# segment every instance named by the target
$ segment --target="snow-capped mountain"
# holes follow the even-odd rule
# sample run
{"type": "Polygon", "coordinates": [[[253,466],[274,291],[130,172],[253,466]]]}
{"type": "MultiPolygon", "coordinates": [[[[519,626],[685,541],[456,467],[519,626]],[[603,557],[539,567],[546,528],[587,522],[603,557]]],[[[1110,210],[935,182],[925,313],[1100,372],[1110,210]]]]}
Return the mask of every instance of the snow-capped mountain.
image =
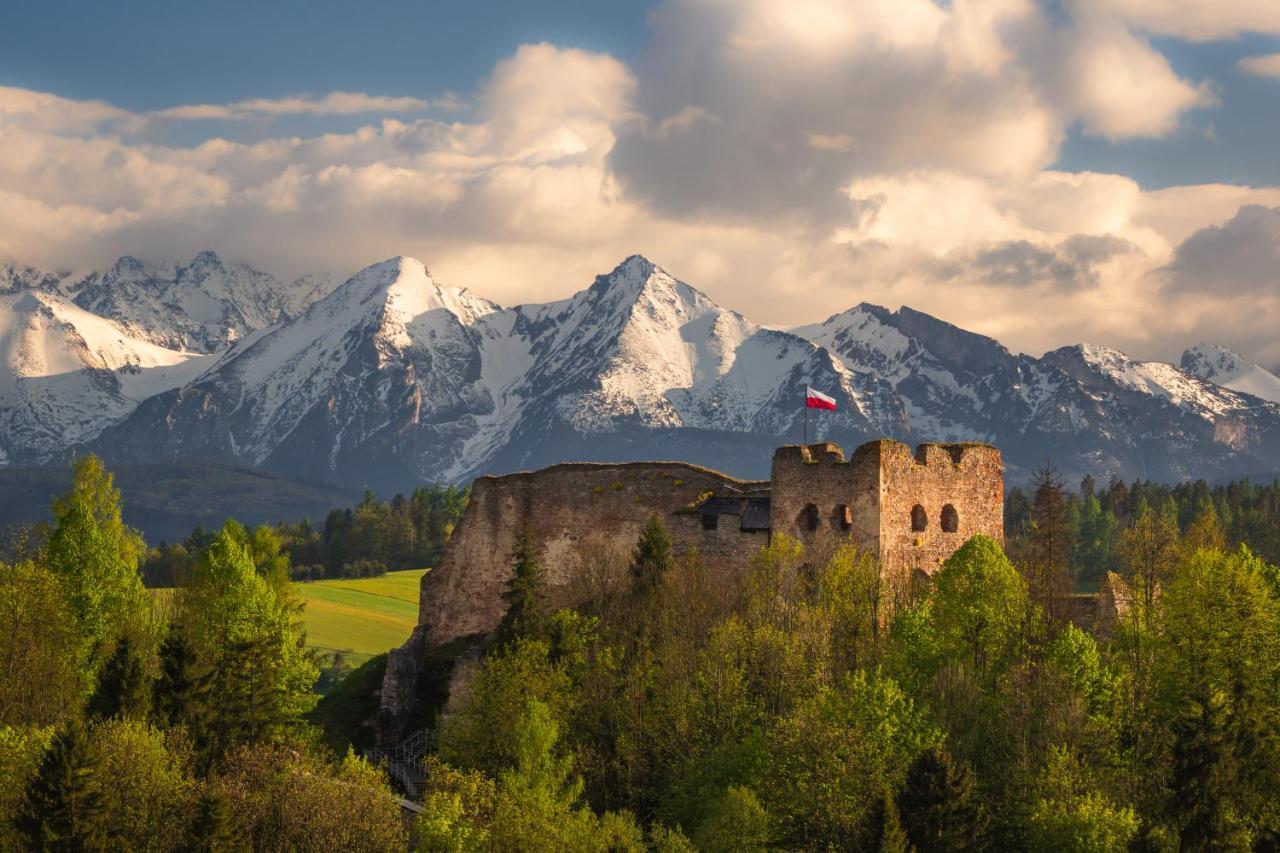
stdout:
{"type": "Polygon", "coordinates": [[[96,435],[106,424],[123,418],[142,400],[191,381],[204,366],[205,355],[163,348],[136,336],[114,322],[91,313],[54,294],[30,289],[0,296],[0,436],[0,462],[42,462],[96,435]]]}
{"type": "Polygon", "coordinates": [[[251,333],[296,317],[303,309],[332,290],[336,284],[332,276],[320,273],[307,274],[287,286],[273,276],[241,263],[227,264],[212,251],[201,252],[188,263],[152,265],[131,256],[120,257],[108,270],[81,272],[56,272],[0,261],[0,293],[28,290],[59,294],[87,311],[115,321],[134,336],[167,348],[213,354],[251,333]]]}
{"type": "Polygon", "coordinates": [[[30,437],[2,444],[9,464],[46,459],[79,444],[117,461],[221,461],[258,466],[305,478],[386,490],[567,461],[680,458],[750,477],[766,475],[773,446],[802,438],[804,386],[814,385],[837,399],[839,409],[813,418],[812,433],[851,446],[880,435],[907,440],[985,440],[1000,445],[1015,480],[1049,460],[1066,474],[1174,479],[1280,472],[1280,404],[1257,396],[1255,365],[1220,358],[1183,366],[1138,361],[1105,347],[1078,345],[1034,358],[906,307],[894,312],[865,303],[814,325],[783,331],[760,327],[636,255],[567,300],[507,308],[433,280],[421,261],[400,257],[368,267],[337,286],[321,276],[284,288],[247,268],[225,265],[210,253],[163,274],[127,258],[103,275],[53,275],[14,265],[0,268],[0,290],[18,291],[0,304],[0,324],[81,338],[74,364],[22,369],[27,392],[0,400],[10,432],[30,437]],[[51,377],[79,376],[77,390],[63,390],[51,377]],[[106,321],[83,306],[121,317],[106,321]]]}
{"type": "Polygon", "coordinates": [[[1280,377],[1224,347],[1202,343],[1182,353],[1181,369],[1185,372],[1230,389],[1255,396],[1273,402],[1280,403],[1280,377]]]}
{"type": "Polygon", "coordinates": [[[176,457],[213,456],[344,481],[377,484],[426,479],[464,479],[481,471],[543,464],[563,458],[609,458],[643,453],[699,455],[702,439],[679,451],[692,433],[720,443],[733,433],[768,445],[796,426],[801,413],[793,404],[809,381],[833,389],[843,406],[831,426],[864,436],[902,423],[884,384],[870,375],[853,373],[808,340],[758,327],[636,256],[587,289],[562,302],[503,309],[464,290],[439,286],[419,261],[399,257],[365,269],[293,320],[232,347],[198,382],[151,399],[124,423],[107,431],[97,443],[102,452],[121,458],[158,450],[176,457]]]}

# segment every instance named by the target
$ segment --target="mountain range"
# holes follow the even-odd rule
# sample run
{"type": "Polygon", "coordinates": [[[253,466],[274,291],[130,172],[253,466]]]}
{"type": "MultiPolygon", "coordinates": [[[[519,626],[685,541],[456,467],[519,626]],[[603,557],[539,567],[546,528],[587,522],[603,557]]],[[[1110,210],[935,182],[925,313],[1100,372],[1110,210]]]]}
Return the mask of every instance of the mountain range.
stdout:
{"type": "Polygon", "coordinates": [[[746,477],[766,476],[773,446],[802,439],[806,384],[835,397],[839,410],[814,417],[811,434],[850,446],[871,438],[991,442],[1002,448],[1013,482],[1049,461],[1065,475],[1166,480],[1271,475],[1280,470],[1280,378],[1226,349],[1202,344],[1184,353],[1180,365],[1137,360],[1105,346],[1080,344],[1032,357],[908,307],[893,311],[866,302],[816,324],[788,330],[766,328],[726,308],[637,254],[564,301],[504,308],[465,289],[443,286],[416,260],[402,256],[369,266],[343,282],[322,274],[286,282],[205,251],[185,265],[151,266],[126,256],[105,272],[62,273],[0,263],[0,466],[40,465],[91,449],[118,465],[165,462],[249,466],[293,477],[385,492],[571,460],[684,459],[746,477]]]}

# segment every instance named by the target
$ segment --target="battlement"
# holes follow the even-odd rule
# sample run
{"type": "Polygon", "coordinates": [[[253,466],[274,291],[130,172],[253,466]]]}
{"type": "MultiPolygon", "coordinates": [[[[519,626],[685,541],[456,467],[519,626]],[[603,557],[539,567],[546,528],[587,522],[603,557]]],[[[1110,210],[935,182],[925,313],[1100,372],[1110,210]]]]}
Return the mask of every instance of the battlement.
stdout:
{"type": "MultiPolygon", "coordinates": [[[[779,447],[773,456],[770,482],[742,481],[713,470],[681,462],[565,463],[540,470],[477,478],[465,512],[435,568],[423,577],[415,642],[424,650],[495,631],[506,608],[505,592],[513,569],[510,554],[521,532],[529,532],[545,565],[549,608],[576,606],[589,583],[586,577],[614,558],[625,564],[645,523],[656,514],[666,521],[676,553],[696,554],[711,573],[739,573],[776,534],[797,538],[816,561],[845,543],[878,556],[886,571],[903,578],[930,574],[969,537],[981,533],[1003,542],[1003,469],[999,451],[989,445],[924,443],[915,449],[887,438],[862,444],[847,459],[841,446],[829,442],[779,447]]],[[[399,720],[414,668],[396,655],[383,688],[384,712],[399,720]]]]}
{"type": "Polygon", "coordinates": [[[569,595],[576,552],[592,537],[604,538],[628,553],[645,522],[655,513],[665,518],[677,550],[697,551],[708,565],[733,572],[775,534],[787,534],[813,549],[849,541],[895,568],[932,573],[940,562],[971,535],[979,532],[1002,540],[1002,466],[999,451],[987,445],[922,443],[917,449],[886,438],[859,445],[847,459],[841,446],[831,442],[779,447],[774,454],[770,482],[743,481],[703,467],[681,462],[563,463],[540,470],[477,478],[468,507],[439,563],[423,582],[420,616],[433,644],[493,629],[501,616],[511,550],[522,529],[530,531],[540,546],[556,594],[569,595]]]}

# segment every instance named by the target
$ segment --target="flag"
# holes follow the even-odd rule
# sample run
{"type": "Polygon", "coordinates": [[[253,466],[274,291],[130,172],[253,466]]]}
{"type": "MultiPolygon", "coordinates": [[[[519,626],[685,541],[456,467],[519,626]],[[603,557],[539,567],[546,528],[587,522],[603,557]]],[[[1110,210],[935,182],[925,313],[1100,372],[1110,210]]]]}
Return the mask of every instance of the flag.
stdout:
{"type": "Polygon", "coordinates": [[[806,407],[808,408],[834,411],[838,408],[835,399],[811,388],[806,387],[806,407]]]}

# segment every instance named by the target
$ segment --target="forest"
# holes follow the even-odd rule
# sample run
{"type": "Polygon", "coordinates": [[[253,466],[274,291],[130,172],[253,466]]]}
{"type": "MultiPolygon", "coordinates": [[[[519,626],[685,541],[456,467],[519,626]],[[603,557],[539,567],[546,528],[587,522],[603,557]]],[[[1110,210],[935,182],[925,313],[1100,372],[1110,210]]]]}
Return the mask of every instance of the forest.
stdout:
{"type": "MultiPolygon", "coordinates": [[[[191,543],[190,564],[172,597],[154,597],[142,584],[145,544],[124,525],[110,473],[88,456],[77,461],[71,491],[54,501],[51,524],[0,567],[0,849],[70,850],[851,850],[1273,850],[1280,844],[1280,574],[1273,562],[1276,488],[1111,486],[1070,493],[1047,471],[1025,492],[1010,492],[1008,547],[979,535],[962,546],[926,584],[906,584],[845,543],[810,550],[780,535],[731,577],[710,572],[694,555],[675,555],[661,518],[653,518],[630,550],[583,548],[577,609],[553,611],[547,603],[548,566],[526,535],[513,551],[507,615],[479,658],[456,662],[452,690],[433,715],[420,812],[410,824],[382,769],[353,754],[337,752],[315,713],[317,665],[304,648],[287,532],[229,524],[191,543]],[[1063,604],[1088,578],[1115,571],[1128,593],[1110,622],[1083,631],[1063,604]],[[1106,550],[1100,563],[1082,541],[1106,550]]],[[[340,563],[372,558],[367,550],[341,552],[340,563]]]]}

